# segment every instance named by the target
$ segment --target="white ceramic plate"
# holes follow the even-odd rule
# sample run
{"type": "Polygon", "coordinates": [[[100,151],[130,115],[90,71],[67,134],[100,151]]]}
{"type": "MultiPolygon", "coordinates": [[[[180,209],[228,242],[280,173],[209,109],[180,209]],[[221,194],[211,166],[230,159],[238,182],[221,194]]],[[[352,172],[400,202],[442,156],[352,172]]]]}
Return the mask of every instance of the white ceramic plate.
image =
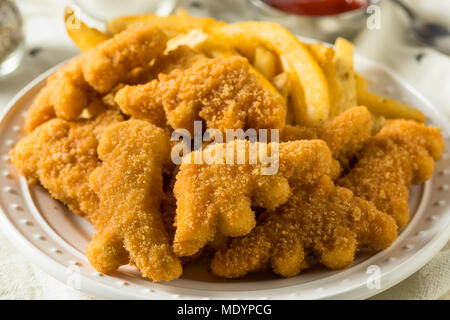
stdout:
{"type": "MultiPolygon", "coordinates": [[[[404,279],[424,265],[446,244],[450,236],[450,155],[446,149],[443,159],[437,163],[435,173],[430,181],[411,190],[410,205],[412,217],[409,224],[390,248],[377,253],[363,252],[359,253],[353,265],[343,270],[329,270],[317,265],[293,278],[281,279],[269,273],[253,274],[241,279],[229,281],[211,276],[205,260],[186,266],[182,278],[168,283],[154,283],[140,277],[138,272],[130,267],[123,267],[113,276],[100,275],[87,262],[84,251],[94,230],[90,225],[70,212],[58,202],[52,199],[44,189],[38,186],[30,187],[24,179],[20,177],[8,159],[8,152],[23,135],[22,128],[25,114],[34,97],[44,84],[45,79],[57,68],[53,68],[36,79],[23,89],[9,104],[0,119],[0,225],[11,241],[25,254],[48,273],[63,282],[89,294],[105,298],[152,299],[299,299],[353,299],[366,298],[385,290],[404,279]],[[379,289],[376,279],[379,274],[379,289]]],[[[356,69],[370,80],[373,91],[411,103],[421,109],[427,116],[430,124],[441,127],[448,145],[450,131],[444,116],[437,112],[424,97],[395,75],[371,61],[356,56],[356,69]]]]}

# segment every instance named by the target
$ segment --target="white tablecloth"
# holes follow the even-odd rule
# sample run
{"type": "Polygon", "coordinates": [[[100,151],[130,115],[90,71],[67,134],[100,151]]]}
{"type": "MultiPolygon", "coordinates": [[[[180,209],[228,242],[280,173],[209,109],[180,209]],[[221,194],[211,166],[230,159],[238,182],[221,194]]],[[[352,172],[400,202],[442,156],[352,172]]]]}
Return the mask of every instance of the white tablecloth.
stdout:
{"type": "MultiPolygon", "coordinates": [[[[408,40],[405,32],[408,22],[403,12],[384,1],[381,5],[381,30],[363,30],[356,40],[357,51],[361,54],[378,61],[397,72],[425,95],[437,108],[450,117],[450,58],[429,48],[419,46],[408,40]]],[[[58,63],[79,53],[65,33],[63,21],[63,8],[70,1],[54,0],[27,0],[18,2],[26,23],[26,40],[27,52],[19,69],[7,78],[0,81],[0,108],[5,106],[9,100],[26,84],[41,73],[58,63]]],[[[0,299],[90,299],[91,297],[76,291],[57,281],[33,265],[0,233],[0,299]]],[[[374,297],[381,299],[450,299],[450,243],[423,268],[399,284],[374,297]]],[[[416,0],[412,3],[422,14],[445,22],[450,20],[450,1],[446,2],[439,0],[416,0]]],[[[244,16],[246,12],[241,0],[223,0],[215,2],[211,9],[213,14],[223,19],[234,20],[244,16]]],[[[183,4],[189,8],[190,0],[181,0],[183,4]]]]}

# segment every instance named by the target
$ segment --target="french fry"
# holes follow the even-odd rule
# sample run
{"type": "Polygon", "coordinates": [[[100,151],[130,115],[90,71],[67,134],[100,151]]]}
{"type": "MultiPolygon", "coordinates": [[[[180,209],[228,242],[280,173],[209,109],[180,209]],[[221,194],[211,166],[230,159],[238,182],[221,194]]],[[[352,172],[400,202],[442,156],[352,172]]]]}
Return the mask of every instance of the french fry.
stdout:
{"type": "Polygon", "coordinates": [[[107,22],[106,30],[110,33],[113,34],[119,33],[132,25],[144,25],[155,26],[165,31],[168,37],[173,37],[181,33],[187,33],[194,29],[206,30],[214,26],[226,24],[223,22],[219,22],[211,18],[204,18],[192,17],[186,14],[182,13],[177,15],[172,15],[165,17],[158,16],[153,14],[148,14],[118,17],[107,22]]]}
{"type": "Polygon", "coordinates": [[[275,89],[279,92],[286,102],[287,111],[286,120],[286,124],[294,124],[294,114],[292,108],[292,101],[290,98],[290,93],[292,89],[292,79],[291,81],[292,76],[287,72],[282,72],[272,78],[271,82],[275,89]]]}
{"type": "Polygon", "coordinates": [[[262,46],[258,46],[255,51],[253,66],[262,74],[269,80],[273,78],[277,74],[279,70],[279,64],[277,55],[262,46]]]}
{"type": "Polygon", "coordinates": [[[291,84],[290,76],[288,72],[283,72],[279,74],[272,78],[271,83],[284,98],[287,99],[289,95],[291,84]]]}
{"type": "Polygon", "coordinates": [[[323,72],[305,45],[284,28],[277,24],[268,22],[240,22],[234,24],[226,25],[213,29],[224,41],[241,52],[249,58],[246,53],[251,52],[255,52],[256,48],[255,44],[263,45],[270,50],[279,54],[283,70],[293,74],[291,97],[293,101],[296,124],[316,125],[328,119],[330,110],[330,104],[327,81],[323,72]]]}
{"type": "Polygon", "coordinates": [[[109,36],[102,32],[94,28],[89,27],[83,22],[78,18],[76,17],[74,12],[70,6],[66,6],[65,11],[64,20],[67,33],[80,50],[84,52],[94,47],[98,44],[110,38],[109,36]]]}
{"type": "Polygon", "coordinates": [[[291,65],[287,61],[283,56],[280,56],[280,62],[285,74],[286,73],[289,74],[289,78],[288,95],[286,100],[288,112],[287,113],[287,124],[297,124],[296,119],[297,110],[307,110],[304,93],[299,79],[291,65]]]}
{"type": "Polygon", "coordinates": [[[332,48],[326,46],[320,43],[313,44],[307,44],[308,48],[315,59],[323,71],[327,80],[329,92],[330,102],[330,117],[333,117],[341,113],[344,108],[345,103],[344,98],[343,85],[334,62],[335,52],[332,48]]]}
{"type": "MultiPolygon", "coordinates": [[[[375,95],[375,94],[368,92],[369,86],[368,81],[364,77],[357,73],[355,73],[357,100],[357,104],[366,106],[373,114],[373,119],[380,118],[402,118],[415,120],[421,122],[425,122],[425,117],[420,111],[413,107],[399,101],[389,98],[375,95]]],[[[373,123],[376,124],[377,120],[373,123]]]]}
{"type": "Polygon", "coordinates": [[[335,53],[334,62],[343,87],[343,95],[342,106],[344,108],[339,111],[341,112],[352,107],[356,106],[357,101],[356,98],[356,91],[355,78],[353,58],[354,51],[354,47],[352,43],[342,38],[337,38],[335,44],[335,53]]]}
{"type": "Polygon", "coordinates": [[[390,98],[378,96],[374,94],[370,93],[366,91],[357,91],[357,99],[358,105],[363,105],[367,107],[371,112],[377,116],[382,116],[388,118],[399,118],[410,119],[415,120],[421,122],[425,122],[425,117],[422,112],[406,104],[396,100],[390,98]]]}
{"type": "Polygon", "coordinates": [[[355,78],[356,90],[357,92],[368,91],[368,89],[369,85],[367,80],[362,76],[358,73],[355,72],[355,78]]]}

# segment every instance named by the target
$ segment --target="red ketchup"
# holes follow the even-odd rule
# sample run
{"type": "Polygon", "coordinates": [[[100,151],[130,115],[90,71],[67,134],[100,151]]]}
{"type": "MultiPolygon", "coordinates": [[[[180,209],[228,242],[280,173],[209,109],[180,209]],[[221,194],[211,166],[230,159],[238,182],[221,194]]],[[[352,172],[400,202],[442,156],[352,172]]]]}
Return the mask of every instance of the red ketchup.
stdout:
{"type": "Polygon", "coordinates": [[[362,7],[366,5],[369,0],[262,0],[267,4],[282,11],[295,14],[303,15],[320,16],[337,14],[357,9],[362,7]]]}

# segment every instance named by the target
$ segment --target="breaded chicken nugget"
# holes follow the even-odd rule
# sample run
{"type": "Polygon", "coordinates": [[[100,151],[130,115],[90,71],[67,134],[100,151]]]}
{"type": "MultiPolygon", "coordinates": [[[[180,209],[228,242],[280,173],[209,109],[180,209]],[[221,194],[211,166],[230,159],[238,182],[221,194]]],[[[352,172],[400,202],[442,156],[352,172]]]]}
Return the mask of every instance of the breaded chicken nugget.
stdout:
{"type": "Polygon", "coordinates": [[[430,178],[434,169],[434,162],[440,158],[445,146],[439,129],[425,126],[426,125],[410,120],[388,120],[382,130],[367,143],[362,151],[354,168],[345,176],[339,180],[339,184],[352,190],[357,196],[373,202],[378,209],[392,215],[400,228],[405,226],[409,219],[409,210],[408,205],[409,189],[411,185],[423,182],[430,178]]]}
{"type": "Polygon", "coordinates": [[[56,117],[55,109],[51,101],[51,96],[54,89],[54,82],[51,81],[52,75],[47,81],[46,85],[40,90],[27,112],[24,126],[25,132],[29,133],[42,124],[56,117]]]}
{"type": "Polygon", "coordinates": [[[70,122],[59,119],[53,119],[43,124],[19,142],[10,153],[11,161],[16,167],[31,183],[40,182],[50,193],[52,197],[61,201],[67,205],[71,211],[85,218],[96,227],[102,219],[98,214],[99,199],[89,185],[89,176],[100,163],[97,154],[98,141],[106,126],[123,121],[123,117],[116,111],[108,111],[99,115],[94,120],[82,120],[70,122]]]}
{"type": "Polygon", "coordinates": [[[94,91],[86,82],[83,76],[82,69],[82,65],[85,58],[83,55],[75,58],[56,72],[56,76],[54,80],[51,102],[54,106],[56,115],[59,118],[66,120],[75,120],[81,113],[86,106],[94,99],[100,97],[94,91]]]}
{"type": "Polygon", "coordinates": [[[334,157],[340,162],[342,166],[348,168],[350,164],[350,162],[363,147],[371,137],[372,122],[370,113],[366,107],[354,107],[344,112],[323,124],[318,133],[321,139],[325,140],[332,151],[334,157]]]}
{"type": "Polygon", "coordinates": [[[351,191],[345,188],[335,186],[329,176],[323,176],[312,184],[296,186],[291,197],[287,203],[280,207],[267,213],[263,222],[258,225],[247,237],[233,239],[226,250],[216,252],[211,264],[212,272],[220,277],[233,278],[243,276],[250,272],[262,269],[269,263],[275,273],[288,277],[297,275],[302,269],[307,268],[306,255],[310,252],[317,257],[320,262],[326,266],[333,269],[345,267],[353,262],[355,253],[361,248],[366,247],[375,250],[389,247],[397,236],[397,227],[394,220],[389,215],[377,210],[373,204],[354,196],[351,191]]]}
{"type": "Polygon", "coordinates": [[[116,94],[114,100],[119,106],[122,112],[134,118],[146,121],[159,127],[164,129],[168,127],[167,121],[160,94],[153,94],[158,91],[158,80],[154,80],[143,85],[127,86],[120,89],[116,94]]]}
{"type": "Polygon", "coordinates": [[[159,74],[168,74],[177,69],[184,70],[190,67],[200,60],[208,58],[204,54],[185,45],[181,45],[166,53],[155,61],[154,64],[147,68],[143,68],[135,74],[133,79],[130,79],[129,84],[144,84],[152,80],[157,79],[159,74]]]}
{"type": "Polygon", "coordinates": [[[162,96],[153,94],[158,91],[159,82],[157,80],[159,74],[168,74],[176,69],[183,70],[190,67],[196,62],[206,58],[204,55],[186,46],[179,46],[157,60],[154,65],[139,72],[134,80],[137,83],[145,83],[140,85],[126,86],[120,89],[113,98],[120,108],[122,112],[135,118],[147,121],[161,128],[165,129],[166,132],[170,132],[162,102],[162,96]]]}
{"type": "Polygon", "coordinates": [[[279,134],[280,142],[285,142],[301,140],[306,140],[319,139],[318,128],[314,127],[308,127],[297,125],[287,125],[281,129],[279,134]]]}
{"type": "Polygon", "coordinates": [[[200,151],[196,151],[183,158],[183,162],[177,175],[174,189],[174,193],[177,200],[177,210],[175,222],[177,228],[174,241],[174,249],[176,254],[180,256],[188,256],[194,254],[207,243],[213,240],[217,230],[228,236],[242,236],[248,234],[255,226],[255,215],[252,206],[270,209],[278,207],[287,201],[291,195],[290,181],[299,180],[306,182],[315,179],[324,174],[330,174],[337,175],[339,165],[333,158],[325,142],[320,140],[300,141],[277,144],[252,143],[244,140],[237,140],[226,144],[213,144],[200,151]],[[253,163],[249,162],[251,156],[257,156],[259,152],[269,149],[272,153],[273,164],[278,166],[278,170],[265,175],[263,170],[268,166],[263,164],[262,157],[258,157],[253,163]],[[193,161],[204,158],[204,164],[197,164],[193,161]],[[236,160],[242,155],[241,165],[236,160]],[[229,159],[235,159],[231,165],[229,159]]]}
{"type": "Polygon", "coordinates": [[[154,59],[161,55],[164,51],[166,47],[167,38],[163,31],[157,28],[141,26],[142,27],[132,27],[116,35],[112,38],[103,42],[85,54],[82,69],[85,80],[97,91],[101,93],[105,93],[109,91],[134,68],[147,66],[154,59]]]}
{"type": "Polygon", "coordinates": [[[335,158],[339,161],[344,168],[350,167],[350,162],[363,147],[366,142],[371,138],[371,131],[372,125],[370,113],[366,107],[354,107],[329,120],[319,127],[313,128],[298,126],[288,125],[280,131],[280,139],[282,142],[306,139],[322,139],[326,141],[335,158]]]}
{"type": "Polygon", "coordinates": [[[256,130],[262,128],[281,128],[285,125],[286,110],[283,101],[263,86],[256,75],[250,71],[249,62],[244,58],[236,57],[201,60],[192,67],[184,71],[176,70],[168,75],[160,75],[160,82],[159,89],[163,98],[163,104],[169,124],[175,129],[184,128],[193,131],[193,121],[203,119],[208,128],[220,129],[227,129],[252,128],[256,130]]]}
{"type": "Polygon", "coordinates": [[[31,132],[39,125],[55,117],[66,120],[76,120],[85,108],[99,100],[101,96],[98,92],[105,93],[111,90],[121,79],[126,79],[132,68],[146,66],[164,51],[166,44],[166,38],[164,33],[158,29],[150,28],[136,29],[132,28],[117,35],[84,54],[74,58],[49,78],[46,85],[37,96],[28,113],[25,126],[26,132],[31,132]]]}
{"type": "Polygon", "coordinates": [[[182,272],[181,264],[173,252],[161,216],[160,210],[161,200],[163,196],[162,175],[162,166],[170,161],[170,140],[161,129],[144,121],[136,120],[129,120],[106,128],[99,144],[98,153],[103,162],[90,176],[90,185],[100,198],[100,205],[99,212],[111,218],[98,229],[88,247],[86,252],[89,262],[98,270],[105,273],[110,273],[114,271],[121,265],[129,261],[138,267],[144,277],[150,278],[155,281],[178,279],[182,272]]]}
{"type": "Polygon", "coordinates": [[[120,107],[126,113],[133,114],[146,120],[160,117],[162,108],[164,108],[166,117],[170,126],[175,129],[187,129],[193,134],[194,120],[205,120],[207,128],[220,129],[238,129],[283,128],[285,121],[286,113],[285,104],[281,97],[263,86],[258,78],[251,70],[248,62],[245,58],[237,57],[201,59],[191,67],[184,70],[176,69],[169,74],[159,74],[159,81],[155,80],[144,85],[127,87],[118,92],[116,100],[120,107]]]}
{"type": "Polygon", "coordinates": [[[70,61],[47,79],[46,85],[38,94],[28,112],[25,122],[25,131],[29,133],[33,131],[38,126],[47,121],[56,117],[65,120],[76,120],[84,109],[91,103],[101,98],[84,80],[81,70],[81,65],[83,60],[83,56],[78,56],[70,61]]]}

